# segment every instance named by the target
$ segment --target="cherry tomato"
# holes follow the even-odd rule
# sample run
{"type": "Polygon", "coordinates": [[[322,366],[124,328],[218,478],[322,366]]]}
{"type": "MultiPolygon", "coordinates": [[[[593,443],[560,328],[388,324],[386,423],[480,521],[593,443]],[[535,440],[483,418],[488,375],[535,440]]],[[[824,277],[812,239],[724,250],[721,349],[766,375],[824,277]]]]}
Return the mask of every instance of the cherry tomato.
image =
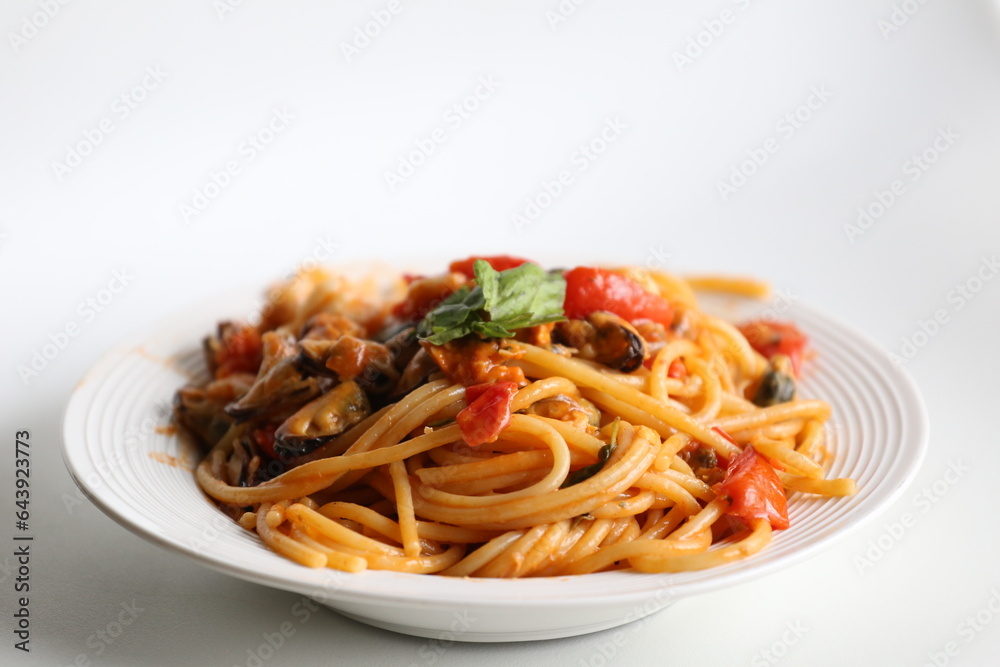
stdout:
{"type": "Polygon", "coordinates": [[[728,464],[725,477],[722,482],[713,487],[717,493],[730,499],[730,506],[726,513],[740,519],[749,524],[755,519],[767,519],[775,531],[788,528],[787,498],[783,487],[774,469],[765,457],[756,452],[752,446],[748,446],[728,464]]]}
{"type": "Polygon", "coordinates": [[[808,343],[808,338],[792,323],[767,320],[751,320],[739,326],[739,330],[754,349],[764,356],[769,359],[778,354],[787,356],[791,361],[795,375],[798,376],[808,343]]]}
{"type": "Polygon", "coordinates": [[[564,312],[569,319],[582,319],[591,313],[598,311],[609,311],[633,323],[640,320],[651,320],[669,327],[673,319],[673,308],[667,300],[660,296],[649,292],[636,282],[622,275],[609,270],[589,267],[578,267],[564,273],[567,285],[564,312]]]}
{"type": "Polygon", "coordinates": [[[509,425],[511,418],[511,403],[519,387],[515,382],[504,382],[474,385],[466,387],[466,397],[467,407],[457,414],[456,419],[466,443],[471,447],[496,441],[500,433],[509,425]]]}
{"type": "Polygon", "coordinates": [[[530,260],[508,255],[497,255],[495,256],[473,256],[463,260],[456,260],[449,265],[449,271],[463,274],[470,279],[475,278],[473,266],[475,261],[481,259],[487,261],[495,271],[502,271],[517,267],[530,261],[530,260]]]}

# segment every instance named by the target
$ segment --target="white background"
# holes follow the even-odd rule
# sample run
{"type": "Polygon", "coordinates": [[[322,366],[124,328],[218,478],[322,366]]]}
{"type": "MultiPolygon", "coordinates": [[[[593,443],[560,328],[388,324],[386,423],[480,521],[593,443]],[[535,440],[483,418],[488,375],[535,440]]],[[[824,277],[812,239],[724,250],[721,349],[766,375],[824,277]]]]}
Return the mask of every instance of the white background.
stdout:
{"type": "Polygon", "coordinates": [[[761,651],[775,647],[782,664],[994,664],[1000,641],[1000,567],[994,484],[999,457],[996,430],[1000,285],[988,263],[1000,250],[997,148],[1000,141],[1000,18],[995,2],[902,1],[912,14],[895,13],[891,0],[822,2],[587,2],[553,26],[558,1],[492,3],[406,2],[365,48],[347,58],[343,49],[386,3],[244,2],[228,13],[210,0],[145,3],[75,0],[46,18],[40,0],[7,0],[0,11],[0,272],[4,321],[0,361],[3,540],[13,534],[13,433],[30,428],[33,444],[31,654],[14,651],[12,550],[1,546],[3,664],[238,665],[286,620],[298,597],[218,575],[133,536],[76,496],[59,454],[61,411],[77,379],[112,345],[195,298],[282,276],[313,255],[335,261],[495,251],[571,254],[586,259],[664,265],[671,269],[751,273],[867,333],[900,356],[907,338],[921,344],[906,364],[925,394],[933,429],[927,460],[910,490],[878,519],[817,557],[764,579],[676,603],[616,646],[613,631],[564,640],[506,645],[451,645],[442,654],[425,640],[378,631],[325,611],[303,624],[266,665],[330,664],[429,665],[774,664],[761,651]],[[440,126],[446,139],[394,190],[384,176],[440,126]],[[723,198],[718,185],[772,137],[778,149],[734,192],[723,198]],[[518,228],[512,219],[564,169],[573,181],[528,224],[518,228]],[[608,119],[626,125],[614,142],[581,172],[578,148],[597,136],[608,119]],[[33,355],[70,323],[80,330],[37,375],[22,375],[33,355]],[[241,168],[196,216],[181,213],[231,159],[241,168]],[[480,76],[498,85],[459,126],[446,120],[448,109],[476,91],[480,76]],[[846,229],[898,179],[900,195],[859,235],[846,229]],[[293,117],[253,158],[240,145],[266,127],[276,108],[293,117]],[[113,129],[68,172],[57,165],[105,120],[113,129]],[[94,639],[132,601],[143,610],[110,646],[94,639]],[[118,270],[128,283],[98,314],[79,305],[100,296],[118,270]],[[699,35],[704,47],[687,63],[676,60],[699,35]],[[913,173],[911,158],[926,151],[936,161],[913,173]],[[945,322],[924,337],[920,325],[940,312],[945,322]],[[894,538],[888,527],[909,513],[915,520],[894,538]],[[788,624],[806,629],[794,644],[782,644],[788,624]],[[790,134],[781,120],[798,110],[804,120],[790,134]],[[803,111],[813,89],[829,98],[803,111]],[[953,290],[965,283],[979,291],[969,300],[953,290]],[[951,463],[966,471],[945,482],[951,463]]]}

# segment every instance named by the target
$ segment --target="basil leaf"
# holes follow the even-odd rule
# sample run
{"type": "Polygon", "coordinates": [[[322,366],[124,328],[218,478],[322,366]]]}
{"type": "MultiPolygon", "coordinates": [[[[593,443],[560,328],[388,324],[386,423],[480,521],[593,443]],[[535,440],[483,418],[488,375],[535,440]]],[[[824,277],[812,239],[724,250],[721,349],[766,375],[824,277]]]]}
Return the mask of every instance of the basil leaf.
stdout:
{"type": "Polygon", "coordinates": [[[566,488],[582,482],[594,476],[602,469],[604,464],[611,455],[613,448],[611,445],[604,445],[599,451],[598,462],[580,469],[568,476],[560,488],[566,488]]]}
{"type": "MultiPolygon", "coordinates": [[[[458,299],[453,303],[444,303],[437,308],[436,322],[437,326],[453,326],[471,318],[475,311],[483,307],[484,303],[483,294],[479,288],[474,288],[462,298],[458,299]]],[[[468,290],[465,286],[463,289],[468,290]]]]}
{"type": "Polygon", "coordinates": [[[484,297],[485,307],[492,313],[493,309],[496,305],[500,290],[500,281],[501,273],[495,270],[487,261],[479,259],[474,262],[473,267],[476,282],[483,292],[484,297]]]}
{"type": "MultiPolygon", "coordinates": [[[[565,298],[565,281],[560,273],[548,273],[537,264],[527,263],[500,273],[495,272],[486,262],[481,262],[489,272],[484,272],[482,278],[489,280],[490,288],[482,282],[487,309],[493,321],[504,322],[508,328],[520,328],[563,318],[562,306],[565,298]],[[554,309],[553,304],[559,304],[554,309]]],[[[481,280],[480,273],[476,271],[477,281],[481,280]]]]}
{"type": "Polygon", "coordinates": [[[450,328],[439,328],[420,336],[421,340],[425,340],[434,345],[443,345],[448,342],[461,337],[471,332],[471,329],[463,326],[458,326],[450,328]]]}
{"type": "Polygon", "coordinates": [[[530,311],[533,315],[533,325],[558,321],[566,319],[562,306],[565,300],[566,288],[566,282],[561,272],[547,272],[543,277],[532,299],[530,311]],[[558,304],[558,308],[552,309],[549,304],[558,304]]]}
{"type": "Polygon", "coordinates": [[[514,336],[514,332],[509,330],[497,322],[489,321],[491,322],[474,322],[470,324],[471,331],[489,338],[506,338],[514,336]]]}
{"type": "Polygon", "coordinates": [[[617,435],[620,421],[617,417],[612,426],[611,441],[600,448],[598,456],[598,462],[580,469],[569,475],[560,488],[566,488],[584,481],[592,477],[601,471],[606,462],[617,447],[617,435]]]}
{"type": "Polygon", "coordinates": [[[470,332],[470,323],[476,311],[482,308],[485,303],[481,289],[464,286],[447,297],[440,305],[432,311],[433,317],[428,316],[423,320],[418,328],[418,337],[437,345],[441,345],[449,341],[462,336],[470,332]]]}
{"type": "Polygon", "coordinates": [[[476,287],[464,286],[451,295],[425,317],[418,328],[418,337],[438,346],[472,332],[491,339],[512,337],[516,329],[564,319],[565,280],[560,272],[547,272],[538,265],[529,263],[501,272],[496,271],[486,260],[477,260],[473,267],[476,279],[476,287]]]}

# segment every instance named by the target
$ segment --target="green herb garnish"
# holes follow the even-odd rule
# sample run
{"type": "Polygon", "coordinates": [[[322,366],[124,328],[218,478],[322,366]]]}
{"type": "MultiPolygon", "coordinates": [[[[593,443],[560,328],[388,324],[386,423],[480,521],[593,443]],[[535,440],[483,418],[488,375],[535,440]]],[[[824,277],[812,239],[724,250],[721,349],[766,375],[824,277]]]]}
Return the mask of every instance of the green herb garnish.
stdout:
{"type": "Polygon", "coordinates": [[[614,451],[617,445],[617,436],[620,422],[620,418],[616,418],[612,425],[610,442],[599,449],[598,462],[580,469],[569,475],[560,488],[566,488],[587,480],[600,472],[606,462],[614,451]]]}
{"type": "Polygon", "coordinates": [[[514,330],[564,319],[563,306],[566,284],[561,272],[547,272],[536,264],[530,263],[499,272],[484,260],[477,260],[473,265],[476,281],[475,287],[464,286],[445,299],[440,306],[428,313],[418,328],[418,338],[438,346],[471,333],[490,338],[505,338],[514,336],[514,330]]]}

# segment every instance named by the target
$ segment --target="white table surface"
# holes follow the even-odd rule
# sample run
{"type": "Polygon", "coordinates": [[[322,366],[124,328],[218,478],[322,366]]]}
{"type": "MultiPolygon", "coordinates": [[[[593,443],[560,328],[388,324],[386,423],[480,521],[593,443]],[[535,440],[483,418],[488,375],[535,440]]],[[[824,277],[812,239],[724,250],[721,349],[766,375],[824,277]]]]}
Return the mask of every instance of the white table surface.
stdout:
{"type": "Polygon", "coordinates": [[[489,7],[456,2],[270,3],[253,0],[159,2],[7,0],[0,9],[0,262],[3,344],[0,348],[1,533],[13,543],[13,433],[29,428],[33,443],[30,655],[14,650],[12,548],[0,547],[3,625],[0,664],[28,665],[245,665],[266,636],[286,621],[297,596],[219,575],[132,535],[78,497],[59,455],[61,411],[77,379],[112,345],[197,297],[279,277],[311,256],[333,260],[489,251],[570,253],[584,258],[761,275],[786,292],[864,331],[900,356],[907,338],[922,344],[906,364],[925,395],[932,427],[929,455],[912,487],[877,519],[816,557],[764,579],[678,602],[615,644],[615,632],[537,643],[440,646],[364,626],[325,610],[304,623],[264,664],[483,665],[844,665],[994,664],[1000,649],[1000,539],[993,486],[1000,455],[997,433],[1000,279],[992,280],[1000,247],[1000,16],[997,3],[894,0],[824,2],[587,2],[556,23],[559,1],[491,3],[489,7]],[[80,328],[42,371],[24,381],[17,369],[73,323],[80,328]],[[569,183],[527,226],[512,221],[563,170],[569,183]],[[762,146],[772,151],[746,182],[723,198],[718,185],[762,146]],[[342,46],[391,3],[391,21],[349,60],[342,46]],[[231,161],[238,170],[189,221],[181,211],[231,161]],[[421,142],[435,151],[393,189],[384,176],[421,142]],[[124,603],[141,609],[110,644],[96,634],[118,619],[124,603]],[[852,238],[859,208],[886,201],[895,200],[852,238]],[[577,150],[611,127],[605,151],[590,162],[577,150]],[[704,46],[688,63],[676,59],[699,34],[704,46]],[[466,119],[449,110],[479,90],[466,119]],[[938,315],[944,323],[925,338],[919,324],[938,315]],[[87,298],[111,300],[91,312],[87,298]],[[911,160],[927,151],[925,171],[911,160]],[[66,154],[82,142],[80,162],[66,154]]]}

